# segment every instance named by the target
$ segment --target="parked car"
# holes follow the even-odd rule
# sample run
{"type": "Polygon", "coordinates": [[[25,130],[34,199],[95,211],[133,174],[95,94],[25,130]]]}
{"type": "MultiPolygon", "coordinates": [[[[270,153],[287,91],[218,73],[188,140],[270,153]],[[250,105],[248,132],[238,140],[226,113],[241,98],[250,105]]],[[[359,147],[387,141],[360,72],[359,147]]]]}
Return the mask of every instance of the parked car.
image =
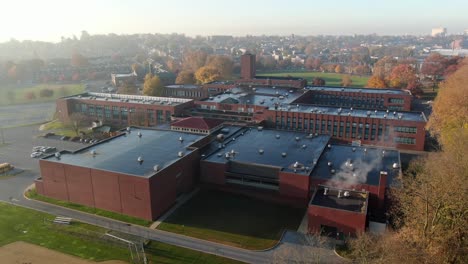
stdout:
{"type": "Polygon", "coordinates": [[[34,146],[32,150],[32,152],[37,152],[41,151],[42,148],[44,148],[44,146],[34,146]]]}
{"type": "Polygon", "coordinates": [[[41,150],[43,153],[48,153],[55,152],[56,150],[56,148],[54,147],[46,147],[41,150]]]}
{"type": "Polygon", "coordinates": [[[61,140],[68,140],[71,138],[68,136],[65,136],[61,137],[61,140]]]}
{"type": "Polygon", "coordinates": [[[41,152],[32,152],[30,156],[32,158],[38,158],[42,156],[44,154],[41,152]]]}

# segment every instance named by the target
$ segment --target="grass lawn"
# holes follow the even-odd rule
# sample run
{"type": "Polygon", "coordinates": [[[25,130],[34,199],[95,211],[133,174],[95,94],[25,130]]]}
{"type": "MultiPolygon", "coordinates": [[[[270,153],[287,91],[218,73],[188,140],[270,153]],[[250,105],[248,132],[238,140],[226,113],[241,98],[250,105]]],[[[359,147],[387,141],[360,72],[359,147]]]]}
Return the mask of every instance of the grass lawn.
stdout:
{"type": "MultiPolygon", "coordinates": [[[[54,120],[49,122],[45,124],[41,127],[41,130],[49,131],[53,131],[56,135],[59,135],[73,137],[77,136],[77,135],[74,130],[71,129],[67,127],[67,126],[57,119],[54,120]]],[[[81,129],[80,127],[80,131],[84,131],[85,132],[89,130],[85,129],[81,129]]]]}
{"type": "Polygon", "coordinates": [[[0,87],[0,105],[9,105],[20,104],[37,103],[54,101],[56,99],[60,97],[81,93],[85,90],[84,85],[80,84],[38,84],[40,85],[22,86],[17,86],[13,85],[5,86],[0,87]],[[53,95],[49,97],[41,97],[39,92],[43,89],[48,89],[53,90],[53,95]],[[35,94],[33,98],[26,98],[26,95],[29,93],[35,94]]]}
{"type": "Polygon", "coordinates": [[[26,193],[27,197],[33,199],[53,204],[84,212],[85,212],[121,221],[138,225],[144,226],[148,226],[152,224],[152,221],[147,220],[134,217],[117,213],[78,204],[60,200],[40,195],[39,195],[35,189],[31,189],[26,193]]]}
{"type": "MultiPolygon", "coordinates": [[[[319,77],[324,79],[326,83],[326,86],[341,86],[342,77],[347,74],[325,73],[319,72],[299,71],[295,71],[289,72],[283,71],[285,72],[258,72],[257,76],[269,76],[284,77],[288,76],[304,78],[308,81],[308,84],[311,84],[313,79],[316,77],[319,77]]],[[[352,85],[349,87],[357,87],[362,88],[366,85],[369,78],[368,76],[363,76],[351,75],[352,85]]]]}
{"type": "MultiPolygon", "coordinates": [[[[38,245],[82,258],[96,261],[113,260],[121,260],[130,262],[130,256],[127,248],[115,245],[106,241],[101,238],[106,231],[102,228],[74,221],[71,225],[63,226],[59,226],[50,222],[55,216],[44,213],[3,203],[0,203],[0,246],[2,246],[16,241],[23,241],[38,245]]],[[[153,241],[145,248],[150,263],[181,263],[241,263],[236,261],[179,247],[153,241]]]]}
{"type": "Polygon", "coordinates": [[[238,247],[250,249],[265,249],[274,246],[280,238],[282,233],[286,229],[297,229],[303,217],[304,210],[262,201],[243,196],[235,195],[218,191],[212,191],[204,190],[190,200],[179,208],[158,227],[158,229],[221,243],[238,247]]]}

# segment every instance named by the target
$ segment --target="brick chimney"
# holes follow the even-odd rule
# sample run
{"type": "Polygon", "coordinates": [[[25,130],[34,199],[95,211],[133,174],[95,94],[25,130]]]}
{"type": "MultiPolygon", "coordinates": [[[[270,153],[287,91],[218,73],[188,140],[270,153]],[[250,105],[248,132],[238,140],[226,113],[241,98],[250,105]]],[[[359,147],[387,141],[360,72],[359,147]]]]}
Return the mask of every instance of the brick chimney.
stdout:
{"type": "Polygon", "coordinates": [[[387,179],[388,175],[386,171],[381,171],[380,174],[378,190],[378,207],[379,209],[383,209],[385,200],[385,192],[387,183],[387,179]]]}

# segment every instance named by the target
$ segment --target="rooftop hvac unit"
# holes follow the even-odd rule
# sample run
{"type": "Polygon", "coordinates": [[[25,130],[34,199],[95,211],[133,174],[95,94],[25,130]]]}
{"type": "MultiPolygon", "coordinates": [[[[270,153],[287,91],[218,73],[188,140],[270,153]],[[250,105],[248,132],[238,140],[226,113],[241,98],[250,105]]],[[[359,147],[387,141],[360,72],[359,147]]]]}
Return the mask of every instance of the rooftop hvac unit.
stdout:
{"type": "Polygon", "coordinates": [[[178,157],[183,157],[184,156],[184,152],[180,151],[178,153],[178,157]]]}
{"type": "Polygon", "coordinates": [[[287,153],[286,152],[282,152],[281,155],[282,157],[286,157],[287,155],[287,153]]]}
{"type": "Polygon", "coordinates": [[[140,132],[138,132],[137,135],[140,139],[142,137],[142,133],[140,132]]]}
{"type": "Polygon", "coordinates": [[[158,171],[160,170],[160,166],[158,165],[154,165],[153,170],[157,172],[158,171]]]}
{"type": "Polygon", "coordinates": [[[137,161],[141,164],[143,161],[143,157],[141,156],[140,155],[137,159],[137,161]]]}

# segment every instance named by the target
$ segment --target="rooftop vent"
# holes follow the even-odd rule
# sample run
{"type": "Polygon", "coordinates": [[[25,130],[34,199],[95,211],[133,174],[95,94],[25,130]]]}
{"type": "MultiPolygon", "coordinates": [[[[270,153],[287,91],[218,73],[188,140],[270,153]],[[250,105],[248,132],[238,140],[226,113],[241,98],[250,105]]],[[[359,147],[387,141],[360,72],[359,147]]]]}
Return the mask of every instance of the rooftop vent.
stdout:
{"type": "Polygon", "coordinates": [[[295,137],[296,142],[297,141],[300,141],[300,137],[295,137]]]}
{"type": "Polygon", "coordinates": [[[258,126],[257,129],[258,131],[262,131],[263,130],[263,126],[258,126]]]}
{"type": "Polygon", "coordinates": [[[352,152],[355,152],[356,150],[356,148],[354,146],[352,149],[352,152]]]}
{"type": "Polygon", "coordinates": [[[336,170],[335,172],[335,169],[332,169],[330,170],[331,174],[335,174],[336,170]]]}
{"type": "MultiPolygon", "coordinates": [[[[218,142],[222,142],[224,139],[224,135],[222,134],[218,134],[216,137],[216,138],[218,142]]],[[[183,137],[180,137],[179,140],[180,142],[180,139],[183,137]]]]}
{"type": "Polygon", "coordinates": [[[383,117],[384,118],[386,119],[387,118],[387,114],[384,114],[383,117]]]}
{"type": "Polygon", "coordinates": [[[364,148],[364,152],[367,153],[367,148],[364,148]]]}
{"type": "Polygon", "coordinates": [[[140,139],[142,137],[142,133],[140,132],[138,132],[137,135],[140,139]]]}
{"type": "Polygon", "coordinates": [[[280,135],[278,134],[276,134],[275,138],[278,139],[280,139],[280,135]]]}
{"type": "Polygon", "coordinates": [[[222,157],[222,153],[218,153],[217,155],[218,157],[222,157]]]}
{"type": "Polygon", "coordinates": [[[308,146],[304,144],[300,147],[302,147],[302,149],[306,149],[307,147],[308,146]]]}
{"type": "Polygon", "coordinates": [[[140,155],[137,159],[137,161],[141,164],[143,161],[143,157],[141,156],[140,155]]]}
{"type": "Polygon", "coordinates": [[[328,144],[327,146],[330,150],[331,148],[331,144],[328,144]]]}
{"type": "Polygon", "coordinates": [[[160,170],[160,166],[158,165],[154,165],[153,170],[157,172],[158,171],[160,170]]]}
{"type": "Polygon", "coordinates": [[[393,163],[392,168],[394,169],[398,169],[399,167],[398,163],[393,163]]]}
{"type": "Polygon", "coordinates": [[[178,153],[178,157],[183,157],[184,156],[184,152],[180,151],[178,153]]]}
{"type": "Polygon", "coordinates": [[[382,156],[385,156],[385,150],[382,151],[382,156]]]}
{"type": "Polygon", "coordinates": [[[286,152],[282,152],[281,156],[284,157],[288,156],[287,155],[287,153],[286,152]]]}
{"type": "Polygon", "coordinates": [[[330,167],[332,166],[332,162],[330,161],[326,164],[330,167]]]}
{"type": "Polygon", "coordinates": [[[90,151],[90,154],[94,156],[98,153],[95,152],[97,151],[93,149],[93,150],[90,151]]]}
{"type": "Polygon", "coordinates": [[[54,154],[57,159],[59,159],[61,155],[61,153],[59,152],[57,152],[54,154]]]}
{"type": "Polygon", "coordinates": [[[398,119],[402,119],[403,118],[403,114],[398,114],[398,119]]]}
{"type": "MultiPolygon", "coordinates": [[[[178,140],[182,143],[184,141],[183,137],[179,137],[179,139],[178,140]]],[[[219,136],[219,135],[218,134],[218,136],[219,136]]]]}
{"type": "Polygon", "coordinates": [[[371,113],[371,111],[367,111],[367,117],[370,117],[371,113]]]}
{"type": "Polygon", "coordinates": [[[317,163],[317,159],[313,159],[313,165],[316,165],[317,163]]]}
{"type": "Polygon", "coordinates": [[[258,150],[259,154],[263,154],[264,152],[264,150],[262,149],[260,149],[258,150]]]}
{"type": "Polygon", "coordinates": [[[342,198],[342,190],[339,190],[337,196],[337,198],[342,198]]]}

